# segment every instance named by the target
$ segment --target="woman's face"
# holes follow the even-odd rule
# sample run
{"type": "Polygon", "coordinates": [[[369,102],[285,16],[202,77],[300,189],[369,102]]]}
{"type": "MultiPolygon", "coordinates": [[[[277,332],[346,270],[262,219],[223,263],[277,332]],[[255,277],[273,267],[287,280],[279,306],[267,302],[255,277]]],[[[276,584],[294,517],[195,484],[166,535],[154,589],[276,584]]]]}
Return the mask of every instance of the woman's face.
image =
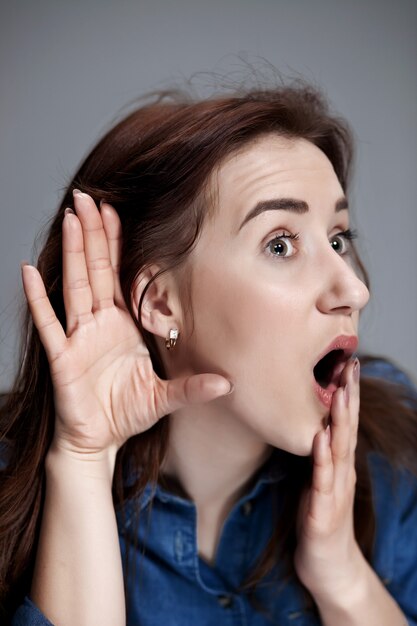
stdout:
{"type": "Polygon", "coordinates": [[[348,209],[335,210],[335,206],[344,194],[331,163],[322,151],[306,140],[298,139],[291,141],[269,134],[227,160],[212,181],[218,194],[215,215],[205,223],[199,240],[189,259],[194,330],[183,328],[180,353],[191,372],[215,372],[224,375],[234,383],[234,393],[213,402],[232,416],[244,421],[264,442],[300,455],[311,454],[312,440],[330,411],[319,400],[314,389],[313,367],[324,350],[338,335],[357,336],[359,312],[369,300],[369,291],[355,273],[349,251],[349,241],[334,236],[349,227],[348,209]],[[288,210],[291,202],[282,202],[283,198],[301,201],[309,210],[288,210]],[[298,235],[298,240],[282,238],[283,235],[298,235]]]}

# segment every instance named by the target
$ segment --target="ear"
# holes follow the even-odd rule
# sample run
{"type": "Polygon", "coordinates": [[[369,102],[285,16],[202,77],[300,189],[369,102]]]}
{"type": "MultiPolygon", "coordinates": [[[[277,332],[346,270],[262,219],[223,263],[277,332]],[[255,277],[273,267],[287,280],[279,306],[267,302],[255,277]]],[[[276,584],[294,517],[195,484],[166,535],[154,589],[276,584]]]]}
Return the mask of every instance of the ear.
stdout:
{"type": "MultiPolygon", "coordinates": [[[[147,290],[142,303],[141,312],[141,321],[144,328],[153,334],[165,339],[169,334],[170,329],[175,328],[180,330],[182,323],[182,312],[180,303],[177,283],[172,273],[168,271],[155,279],[147,290]]],[[[152,265],[140,273],[134,284],[132,292],[132,303],[139,316],[139,305],[142,294],[149,282],[161,268],[156,265],[152,265]]]]}

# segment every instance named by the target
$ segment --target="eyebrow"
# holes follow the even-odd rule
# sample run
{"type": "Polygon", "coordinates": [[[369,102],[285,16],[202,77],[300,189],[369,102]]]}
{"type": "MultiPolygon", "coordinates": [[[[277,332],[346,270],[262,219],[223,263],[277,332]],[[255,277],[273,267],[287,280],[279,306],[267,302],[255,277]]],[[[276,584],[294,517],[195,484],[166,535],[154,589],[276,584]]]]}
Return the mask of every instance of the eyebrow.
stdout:
{"type": "MultiPolygon", "coordinates": [[[[287,211],[298,214],[303,214],[309,212],[309,205],[305,201],[292,198],[277,198],[258,202],[254,208],[248,213],[239,227],[238,231],[250,220],[254,218],[263,212],[273,210],[280,210],[287,211]]],[[[344,210],[348,210],[348,200],[344,197],[342,197],[336,201],[335,208],[336,213],[344,210]]]]}

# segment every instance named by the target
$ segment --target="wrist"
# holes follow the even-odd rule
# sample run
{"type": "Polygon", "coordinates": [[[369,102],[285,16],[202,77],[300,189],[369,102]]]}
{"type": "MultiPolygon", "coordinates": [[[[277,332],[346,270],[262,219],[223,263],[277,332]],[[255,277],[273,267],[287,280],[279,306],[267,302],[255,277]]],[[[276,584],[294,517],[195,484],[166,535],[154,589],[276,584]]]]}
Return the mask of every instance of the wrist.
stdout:
{"type": "Polygon", "coordinates": [[[398,605],[383,585],[375,572],[362,555],[362,560],[357,567],[356,576],[346,585],[329,594],[320,593],[313,596],[317,606],[323,624],[346,626],[350,626],[366,624],[370,626],[389,626],[406,624],[406,618],[398,605]]]}
{"type": "Polygon", "coordinates": [[[91,452],[84,452],[73,448],[62,442],[54,440],[51,445],[47,453],[45,460],[45,468],[48,476],[71,476],[78,475],[84,479],[88,478],[95,479],[108,480],[112,484],[117,451],[117,447],[91,452]]]}
{"type": "Polygon", "coordinates": [[[348,567],[335,573],[332,583],[326,589],[322,589],[311,592],[319,609],[330,608],[348,612],[351,610],[352,606],[358,606],[367,601],[369,586],[370,588],[370,577],[375,576],[358,546],[358,549],[348,567]]]}

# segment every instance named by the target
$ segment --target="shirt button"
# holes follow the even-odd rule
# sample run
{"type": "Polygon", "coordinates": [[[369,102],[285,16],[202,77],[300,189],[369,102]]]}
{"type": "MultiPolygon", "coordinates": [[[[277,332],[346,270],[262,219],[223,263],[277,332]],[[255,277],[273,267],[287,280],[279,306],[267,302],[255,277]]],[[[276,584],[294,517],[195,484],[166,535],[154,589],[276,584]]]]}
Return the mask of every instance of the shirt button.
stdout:
{"type": "Polygon", "coordinates": [[[247,501],[243,503],[242,507],[242,511],[243,515],[248,516],[249,516],[252,511],[253,506],[251,501],[247,501]]]}
{"type": "Polygon", "coordinates": [[[290,620],[297,619],[301,617],[302,616],[302,612],[300,611],[293,611],[295,612],[291,612],[288,616],[290,620]]]}
{"type": "Polygon", "coordinates": [[[225,595],[220,595],[222,596],[218,596],[218,601],[221,607],[222,606],[224,608],[231,608],[233,605],[233,599],[231,596],[225,595]]]}

